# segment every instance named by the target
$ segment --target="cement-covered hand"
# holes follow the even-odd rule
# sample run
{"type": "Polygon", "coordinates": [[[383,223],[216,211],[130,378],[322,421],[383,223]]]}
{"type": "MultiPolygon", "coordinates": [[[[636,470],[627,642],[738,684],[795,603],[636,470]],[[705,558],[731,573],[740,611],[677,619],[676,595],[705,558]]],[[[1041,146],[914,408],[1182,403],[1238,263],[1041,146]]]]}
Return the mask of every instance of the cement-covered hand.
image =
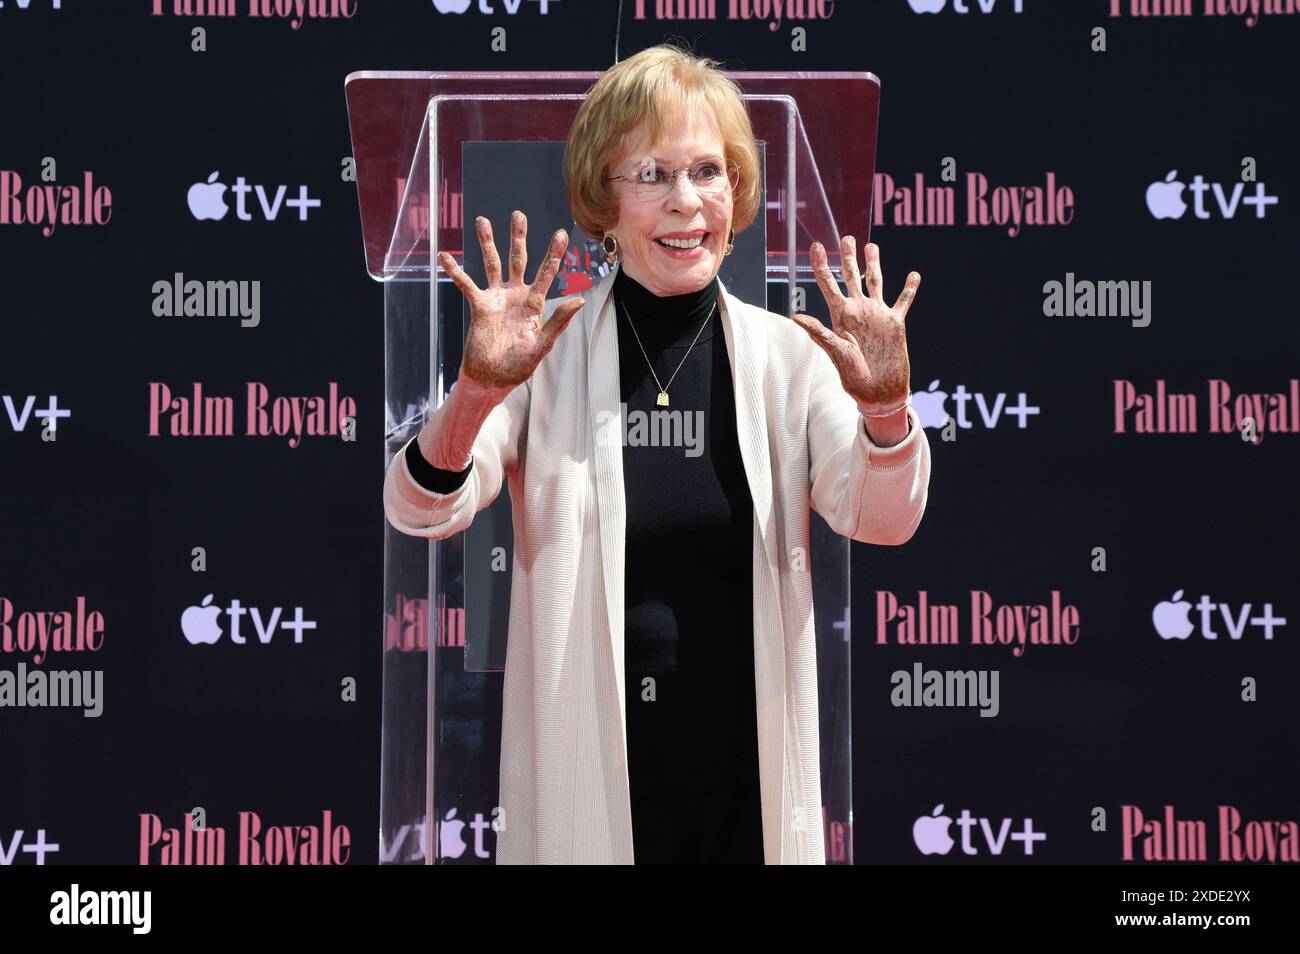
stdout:
{"type": "Polygon", "coordinates": [[[809,257],[830,313],[833,328],[827,329],[819,319],[799,312],[794,319],[831,358],[845,388],[865,414],[881,413],[902,407],[910,393],[910,367],[906,340],[905,319],[920,283],[920,273],[909,272],[904,288],[893,306],[886,305],[882,295],[883,282],[878,245],[866,245],[866,292],[858,269],[855,238],[849,234],[841,238],[842,271],[849,294],[842,293],[828,265],[825,249],[819,242],[812,243],[809,257]]]}
{"type": "Polygon", "coordinates": [[[529,378],[571,319],[586,303],[580,297],[557,304],[549,320],[542,325],[547,293],[558,269],[569,240],[563,228],[553,233],[547,256],[530,286],[525,284],[527,221],[521,210],[512,214],[509,271],[504,281],[490,221],[481,215],[476,220],[476,229],[482,250],[487,286],[481,290],[448,254],[439,252],[439,262],[470,304],[471,317],[460,374],[503,399],[515,387],[529,378]]]}

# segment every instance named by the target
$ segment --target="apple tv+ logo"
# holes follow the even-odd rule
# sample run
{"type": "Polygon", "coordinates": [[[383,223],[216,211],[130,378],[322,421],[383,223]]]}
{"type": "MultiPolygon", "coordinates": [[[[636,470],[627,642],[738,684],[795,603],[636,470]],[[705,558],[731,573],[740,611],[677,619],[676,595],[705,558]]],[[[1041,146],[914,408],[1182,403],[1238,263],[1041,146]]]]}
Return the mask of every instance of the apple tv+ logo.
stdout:
{"type": "Polygon", "coordinates": [[[12,839],[0,834],[0,866],[9,866],[14,864],[16,860],[24,859],[29,854],[35,856],[34,864],[40,866],[46,865],[46,854],[58,853],[61,845],[46,841],[46,828],[37,829],[35,840],[24,841],[25,829],[14,829],[12,839]]]}
{"type": "MultiPolygon", "coordinates": [[[[1034,841],[1045,841],[1047,835],[1034,829],[1032,818],[1023,819],[1022,827],[1016,832],[1009,832],[1013,819],[1004,817],[1000,822],[998,832],[994,834],[987,818],[973,816],[969,810],[963,809],[955,822],[961,830],[961,847],[964,854],[973,856],[981,853],[970,833],[978,824],[988,853],[999,857],[1007,846],[1008,833],[1011,841],[1021,841],[1024,855],[1034,855],[1034,841]]],[[[914,844],[922,855],[947,855],[956,843],[950,833],[954,819],[944,813],[943,803],[935,806],[931,814],[921,816],[915,820],[912,831],[914,844]]]]}
{"type": "MultiPolygon", "coordinates": [[[[437,822],[435,843],[433,847],[435,860],[452,861],[460,859],[472,848],[473,859],[486,860],[492,857],[487,845],[486,832],[503,830],[500,821],[500,808],[494,809],[489,819],[481,811],[466,815],[467,821],[457,818],[461,809],[453,807],[447,811],[445,817],[437,822]],[[472,847],[466,840],[466,828],[473,831],[472,847]]],[[[381,832],[380,845],[380,859],[382,863],[419,861],[425,859],[428,836],[426,817],[422,816],[417,821],[397,827],[390,840],[381,832]]]]}
{"type": "MultiPolygon", "coordinates": [[[[1220,634],[1213,629],[1213,612],[1217,607],[1232,640],[1240,640],[1248,623],[1265,631],[1265,640],[1273,640],[1273,628],[1285,625],[1287,618],[1274,616],[1272,602],[1263,603],[1263,616],[1249,617],[1253,603],[1247,602],[1235,614],[1229,603],[1214,603],[1204,593],[1195,607],[1200,613],[1200,633],[1207,640],[1217,640],[1220,634]]],[[[1183,598],[1184,589],[1178,589],[1170,600],[1157,603],[1152,614],[1153,625],[1160,638],[1166,640],[1187,640],[1197,628],[1190,615],[1193,604],[1183,598]]]]}
{"type": "MultiPolygon", "coordinates": [[[[472,0],[432,0],[433,7],[439,14],[464,14],[470,9],[472,0]]],[[[502,6],[509,15],[516,15],[523,4],[523,0],[500,0],[502,6]]],[[[539,14],[546,15],[549,11],[549,4],[560,2],[560,0],[528,0],[537,5],[539,14]]],[[[478,0],[478,13],[491,15],[497,12],[487,0],[478,0]]]]}
{"type": "MultiPolygon", "coordinates": [[[[973,12],[977,9],[982,14],[991,14],[998,5],[997,0],[975,0],[975,6],[968,6],[967,0],[953,0],[952,9],[954,13],[965,15],[973,12]]],[[[908,0],[908,4],[914,13],[923,14],[938,14],[944,10],[947,0],[908,0]]],[[[1010,7],[1013,13],[1018,14],[1023,13],[1023,0],[1003,0],[1001,6],[1005,8],[1010,7]]]]}
{"type": "Polygon", "coordinates": [[[219,171],[213,171],[205,182],[197,182],[191,185],[186,196],[188,207],[193,217],[199,221],[224,219],[229,210],[224,193],[228,187],[235,197],[236,218],[242,221],[252,221],[254,217],[248,210],[247,196],[250,191],[255,193],[263,216],[266,221],[276,221],[282,207],[298,208],[298,221],[307,221],[309,209],[321,207],[321,199],[310,198],[307,185],[298,185],[298,198],[284,199],[288,186],[282,184],[276,187],[273,201],[268,198],[266,188],[259,184],[249,186],[243,176],[236,177],[234,186],[229,186],[219,181],[219,171]]]}
{"type": "Polygon", "coordinates": [[[925,391],[913,391],[911,396],[913,407],[923,427],[941,428],[952,418],[958,427],[968,429],[975,426],[967,413],[967,403],[973,400],[985,428],[993,430],[1004,416],[1018,418],[1018,429],[1026,429],[1028,417],[1040,414],[1041,408],[1027,403],[1027,394],[1019,391],[1017,404],[1008,404],[1008,394],[1002,392],[986,397],[984,393],[968,391],[963,384],[958,384],[951,393],[939,389],[940,379],[934,379],[925,391]],[[945,405],[949,398],[955,402],[955,414],[950,415],[945,405]]]}
{"type": "Polygon", "coordinates": [[[228,607],[212,604],[214,594],[208,593],[199,605],[188,607],[181,616],[181,629],[186,641],[192,645],[209,645],[217,643],[223,634],[219,620],[224,610],[230,621],[230,642],[243,645],[249,641],[240,631],[241,617],[250,613],[260,643],[266,645],[271,642],[278,628],[294,631],[294,644],[303,643],[303,631],[317,629],[317,622],[303,618],[303,608],[299,606],[294,607],[294,618],[281,624],[282,607],[275,607],[268,620],[264,620],[258,607],[244,607],[238,599],[232,599],[228,607]]]}
{"type": "Polygon", "coordinates": [[[1233,219],[1240,205],[1254,205],[1256,219],[1264,219],[1268,206],[1279,204],[1278,196],[1267,194],[1264,181],[1254,182],[1254,196],[1243,196],[1244,182],[1235,182],[1230,197],[1225,195],[1222,184],[1217,182],[1207,184],[1200,174],[1195,175],[1189,184],[1176,180],[1177,170],[1171,170],[1163,181],[1152,182],[1145,192],[1146,205],[1155,219],[1181,219],[1189,207],[1183,196],[1184,189],[1190,189],[1192,196],[1192,207],[1196,218],[1204,220],[1213,218],[1206,206],[1204,196],[1207,191],[1212,191],[1221,216],[1226,220],[1233,219]]]}

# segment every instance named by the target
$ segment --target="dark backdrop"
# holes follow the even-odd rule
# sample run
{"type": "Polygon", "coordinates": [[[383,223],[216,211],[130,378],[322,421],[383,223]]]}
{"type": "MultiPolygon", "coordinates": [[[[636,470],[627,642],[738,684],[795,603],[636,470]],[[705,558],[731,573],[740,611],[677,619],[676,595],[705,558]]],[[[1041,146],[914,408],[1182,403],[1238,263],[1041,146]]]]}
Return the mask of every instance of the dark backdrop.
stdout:
{"type": "MultiPolygon", "coordinates": [[[[824,20],[728,17],[770,3],[716,3],[716,17],[667,18],[646,4],[577,0],[441,14],[428,1],[359,0],[295,27],[288,17],[200,16],[201,3],[8,0],[0,7],[0,170],[22,204],[30,186],[93,182],[112,191],[108,221],[53,229],[0,219],[0,397],[0,608],[19,613],[101,612],[102,648],[54,653],[43,668],[104,670],[104,715],[92,720],[71,709],[0,709],[0,840],[6,859],[54,862],[139,862],[142,815],[176,828],[196,805],[234,836],[243,811],[270,825],[346,824],[353,863],[377,861],[382,571],[382,290],[365,272],[354,186],[339,174],[350,147],[343,78],[355,69],[606,69],[620,55],[672,38],[739,70],[871,70],[883,79],[878,174],[953,189],[956,222],[903,225],[889,200],[875,228],[890,298],[912,268],[925,277],[908,322],[914,388],[981,394],[993,426],[972,399],[953,442],[930,429],[934,461],[928,509],[917,535],[901,549],[853,545],[855,856],[860,863],[922,860],[912,823],[941,804],[970,836],[938,860],[1113,862],[1145,842],[1122,837],[1124,811],[1206,822],[1208,861],[1220,857],[1220,805],[1239,811],[1242,846],[1253,823],[1299,819],[1296,757],[1295,433],[1290,395],[1257,444],[1211,430],[1210,381],[1243,393],[1288,395],[1296,374],[1294,61],[1300,14],[1250,18],[1193,2],[1184,16],[1144,15],[1163,4],[997,0],[917,14],[905,0],[823,3],[824,20]],[[260,381],[274,397],[344,396],[356,402],[357,439],[244,435],[245,384],[260,381]],[[971,646],[971,591],[986,591],[998,606],[1050,603],[1053,590],[1080,614],[1074,645],[971,646]],[[929,668],[999,670],[1000,712],[892,706],[890,673],[918,662],[929,668]],[[188,279],[261,282],[261,324],[243,329],[235,318],[156,318],[152,286],[179,271],[188,279]],[[1069,224],[1009,227],[967,221],[970,173],[997,187],[1068,186],[1074,201],[1069,224]],[[1045,317],[1044,284],[1076,280],[1151,282],[1151,319],[1045,317]],[[317,628],[258,639],[251,615],[240,618],[246,645],[191,646],[178,620],[210,592],[215,605],[302,612],[317,628]],[[234,437],[149,434],[151,384],[188,397],[194,384],[234,399],[234,437]],[[186,206],[187,191],[215,171],[291,200],[303,185],[319,207],[281,207],[271,222],[249,192],[249,220],[197,221],[186,206]],[[959,607],[960,645],[906,646],[877,622],[877,593],[959,607]],[[1183,640],[1158,636],[1151,612],[1181,589],[1187,598],[1289,619],[1268,638],[1257,624],[1231,640],[1221,615],[1183,640]],[[1140,433],[1132,411],[1117,434],[1115,381],[1197,396],[1196,432],[1140,433]],[[1206,217],[1154,218],[1146,190],[1175,171],[1188,203],[1201,176],[1206,217]],[[1274,205],[1232,204],[1257,188],[1241,179],[1245,156],[1274,205]],[[55,441],[41,439],[51,395],[62,412],[55,441]],[[999,841],[1029,820],[1046,841],[999,841]],[[806,51],[792,49],[791,27],[806,26],[806,51]],[[192,51],[194,27],[206,28],[206,52],[192,51]],[[492,52],[493,28],[505,28],[506,52],[492,52]],[[341,701],[344,679],[356,679],[356,702],[341,701]],[[193,547],[205,547],[206,572],[195,573],[193,547]],[[944,157],[954,158],[957,181],[942,181],[944,157]],[[1007,405],[1034,406],[1021,427],[1007,405]]],[[[0,652],[0,668],[35,667],[31,652],[0,652]]]]}

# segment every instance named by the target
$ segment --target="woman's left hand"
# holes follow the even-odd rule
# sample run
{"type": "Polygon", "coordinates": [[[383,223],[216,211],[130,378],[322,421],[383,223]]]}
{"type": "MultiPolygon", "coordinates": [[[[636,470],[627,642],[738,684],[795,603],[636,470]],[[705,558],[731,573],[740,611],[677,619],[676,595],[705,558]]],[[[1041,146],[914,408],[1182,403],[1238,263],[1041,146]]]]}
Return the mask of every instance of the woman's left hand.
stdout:
{"type": "Polygon", "coordinates": [[[904,320],[921,281],[919,272],[909,272],[904,288],[892,307],[886,305],[882,296],[883,283],[878,245],[871,243],[866,246],[866,294],[858,268],[855,237],[848,235],[841,238],[842,269],[849,295],[842,294],[828,263],[824,247],[817,241],[810,247],[810,260],[833,321],[830,330],[817,318],[798,312],[794,319],[832,359],[845,389],[864,413],[878,413],[900,407],[910,396],[910,371],[904,320]]]}

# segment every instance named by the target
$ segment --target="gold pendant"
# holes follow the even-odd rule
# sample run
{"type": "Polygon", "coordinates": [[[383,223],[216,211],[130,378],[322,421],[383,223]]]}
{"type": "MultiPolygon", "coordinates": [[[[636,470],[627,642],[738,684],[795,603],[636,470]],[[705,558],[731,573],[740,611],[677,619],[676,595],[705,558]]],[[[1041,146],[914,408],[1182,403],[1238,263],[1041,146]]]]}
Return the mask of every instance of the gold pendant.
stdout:
{"type": "Polygon", "coordinates": [[[658,406],[669,406],[669,397],[666,391],[660,391],[657,397],[657,401],[656,402],[658,406]]]}

